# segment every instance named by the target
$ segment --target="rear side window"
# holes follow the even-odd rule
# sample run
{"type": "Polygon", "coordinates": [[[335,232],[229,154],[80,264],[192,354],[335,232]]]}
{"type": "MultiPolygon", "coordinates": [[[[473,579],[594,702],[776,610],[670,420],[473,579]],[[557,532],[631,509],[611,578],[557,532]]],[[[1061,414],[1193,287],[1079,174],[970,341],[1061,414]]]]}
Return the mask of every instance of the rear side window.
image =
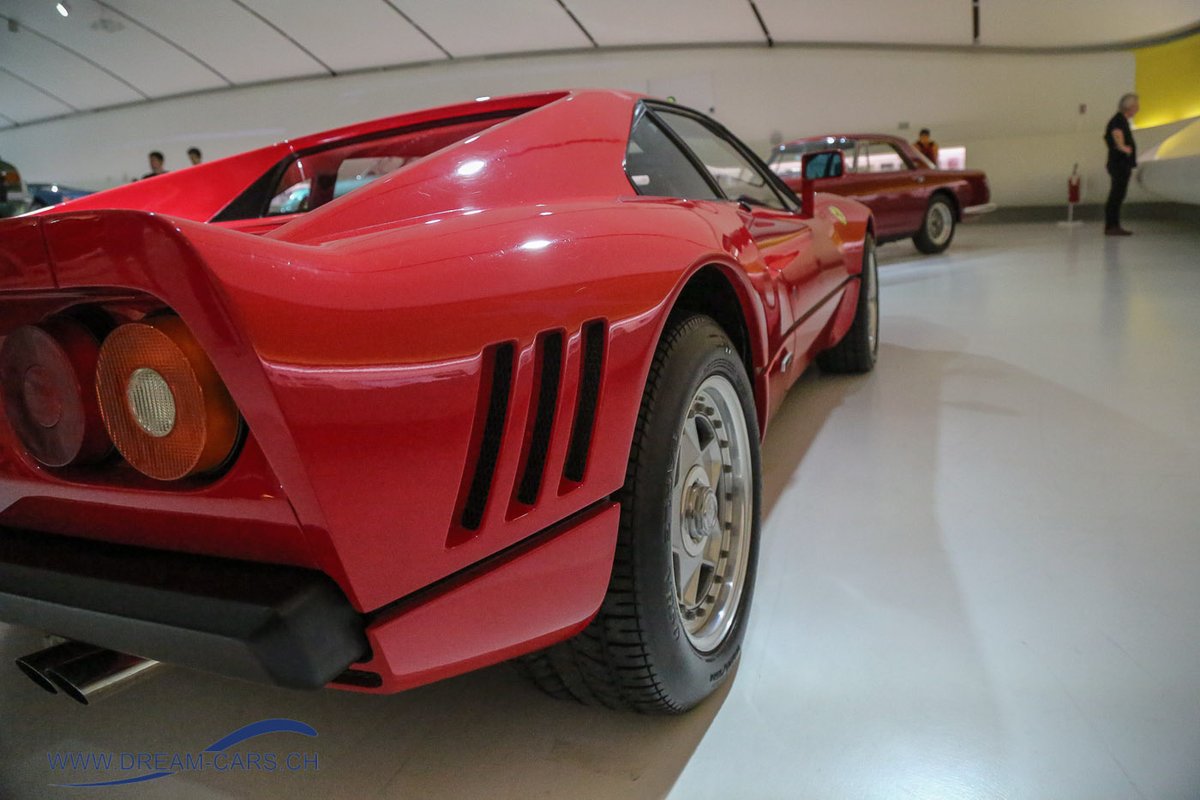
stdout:
{"type": "Polygon", "coordinates": [[[662,111],[662,118],[704,165],[726,196],[737,201],[783,210],[789,210],[765,175],[730,142],[709,127],[693,117],[673,112],[662,111]]]}
{"type": "Polygon", "coordinates": [[[494,125],[496,120],[476,120],[422,131],[390,135],[300,155],[292,160],[276,181],[265,211],[265,217],[309,211],[479,131],[494,125]]]}
{"type": "Polygon", "coordinates": [[[875,173],[904,171],[910,169],[905,159],[892,144],[885,142],[872,141],[864,144],[860,149],[863,155],[860,161],[860,171],[875,173]]]}
{"type": "Polygon", "coordinates": [[[626,155],[626,172],[639,194],[690,199],[721,199],[693,163],[675,144],[649,114],[643,114],[633,127],[626,155]]]}
{"type": "Polygon", "coordinates": [[[258,178],[254,183],[215,217],[213,222],[224,222],[308,212],[405,166],[527,110],[515,109],[467,119],[460,118],[431,126],[386,131],[307,150],[289,157],[258,178]]]}

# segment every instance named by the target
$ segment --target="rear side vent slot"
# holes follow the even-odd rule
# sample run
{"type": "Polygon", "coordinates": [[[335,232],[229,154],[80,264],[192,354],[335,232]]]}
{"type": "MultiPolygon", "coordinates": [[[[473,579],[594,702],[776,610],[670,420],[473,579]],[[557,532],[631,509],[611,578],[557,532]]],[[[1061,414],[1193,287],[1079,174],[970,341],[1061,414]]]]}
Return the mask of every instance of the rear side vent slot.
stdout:
{"type": "Polygon", "coordinates": [[[477,448],[474,471],[467,488],[459,521],[462,528],[473,532],[480,527],[488,501],[499,455],[510,401],[514,360],[514,344],[510,342],[494,346],[485,352],[485,364],[479,399],[481,410],[486,399],[486,412],[477,416],[471,444],[477,448]]]}
{"type": "Polygon", "coordinates": [[[564,336],[561,331],[543,333],[538,337],[535,354],[535,369],[534,384],[537,388],[536,403],[531,403],[524,439],[524,448],[521,461],[523,468],[515,496],[517,503],[530,507],[536,503],[542,484],[555,416],[558,406],[563,363],[564,336]]]}
{"type": "Polygon", "coordinates": [[[601,320],[584,324],[582,331],[582,360],[576,409],[569,447],[563,473],[565,480],[581,484],[585,475],[598,406],[606,335],[605,323],[601,320]]]}

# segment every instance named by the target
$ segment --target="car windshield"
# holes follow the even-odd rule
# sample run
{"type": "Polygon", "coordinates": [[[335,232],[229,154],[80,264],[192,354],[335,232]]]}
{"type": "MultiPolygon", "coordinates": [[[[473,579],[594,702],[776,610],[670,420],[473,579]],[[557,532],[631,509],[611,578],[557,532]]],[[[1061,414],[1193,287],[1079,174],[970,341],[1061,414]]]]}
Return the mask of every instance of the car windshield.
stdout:
{"type": "MultiPolygon", "coordinates": [[[[836,149],[853,153],[856,143],[853,139],[826,137],[828,138],[813,141],[779,146],[774,150],[768,163],[769,167],[778,175],[782,177],[799,177],[801,173],[803,156],[807,153],[825,150],[836,149]]],[[[849,168],[852,159],[847,159],[847,168],[849,168]]]]}

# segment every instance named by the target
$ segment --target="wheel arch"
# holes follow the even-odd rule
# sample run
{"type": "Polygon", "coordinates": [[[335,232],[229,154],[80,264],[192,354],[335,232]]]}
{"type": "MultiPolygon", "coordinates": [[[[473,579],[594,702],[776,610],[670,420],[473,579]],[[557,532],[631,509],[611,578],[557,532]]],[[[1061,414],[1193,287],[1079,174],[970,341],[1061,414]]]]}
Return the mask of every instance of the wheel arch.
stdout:
{"type": "Polygon", "coordinates": [[[722,264],[710,263],[701,266],[689,275],[678,291],[671,306],[671,314],[681,311],[708,315],[721,327],[734,345],[745,367],[754,391],[759,430],[764,430],[768,403],[766,383],[761,378],[762,370],[757,367],[768,363],[765,324],[761,311],[753,299],[754,291],[722,264]]]}
{"type": "Polygon", "coordinates": [[[962,221],[961,204],[955,191],[950,186],[943,186],[934,190],[930,195],[930,203],[939,196],[944,197],[950,204],[956,225],[962,221]]]}

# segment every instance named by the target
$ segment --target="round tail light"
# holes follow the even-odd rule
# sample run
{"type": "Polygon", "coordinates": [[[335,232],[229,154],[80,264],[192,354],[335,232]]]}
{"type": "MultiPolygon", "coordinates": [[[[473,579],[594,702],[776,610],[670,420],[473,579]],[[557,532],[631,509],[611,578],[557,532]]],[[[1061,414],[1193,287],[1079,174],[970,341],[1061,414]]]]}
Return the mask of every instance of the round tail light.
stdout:
{"type": "Polygon", "coordinates": [[[100,350],[97,372],[97,390],[104,423],[119,452],[137,471],[160,480],[175,480],[211,471],[222,465],[232,453],[238,439],[239,417],[235,404],[208,358],[179,317],[165,316],[120,326],[106,338],[100,350]]]}
{"type": "Polygon", "coordinates": [[[53,317],[37,325],[22,326],[8,334],[0,351],[0,389],[3,393],[5,413],[19,439],[33,457],[46,466],[59,467],[97,462],[112,450],[101,419],[94,386],[99,344],[88,328],[76,320],[65,317],[53,317]]]}

